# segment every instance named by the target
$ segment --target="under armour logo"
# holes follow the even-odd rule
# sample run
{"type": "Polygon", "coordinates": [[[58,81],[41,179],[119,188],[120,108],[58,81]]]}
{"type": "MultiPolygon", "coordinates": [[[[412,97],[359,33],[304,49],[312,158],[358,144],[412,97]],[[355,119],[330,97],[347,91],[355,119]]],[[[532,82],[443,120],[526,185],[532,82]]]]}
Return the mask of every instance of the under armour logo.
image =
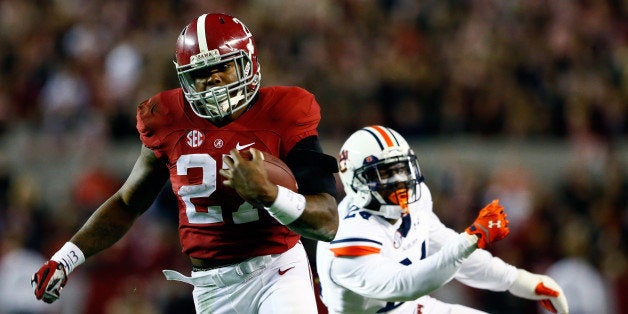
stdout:
{"type": "Polygon", "coordinates": [[[496,222],[495,222],[491,220],[488,223],[488,227],[490,228],[494,228],[495,225],[497,228],[501,228],[501,221],[499,220],[496,222]]]}

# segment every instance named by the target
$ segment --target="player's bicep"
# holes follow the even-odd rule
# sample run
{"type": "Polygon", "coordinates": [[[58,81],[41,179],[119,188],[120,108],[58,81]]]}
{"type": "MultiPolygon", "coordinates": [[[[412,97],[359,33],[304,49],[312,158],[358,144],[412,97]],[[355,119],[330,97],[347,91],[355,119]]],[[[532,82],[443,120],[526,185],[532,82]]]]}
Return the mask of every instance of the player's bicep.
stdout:
{"type": "Polygon", "coordinates": [[[357,293],[368,297],[391,301],[399,301],[412,300],[430,293],[451,280],[456,272],[460,267],[463,257],[469,254],[473,247],[466,237],[459,237],[457,241],[453,241],[444,248],[439,253],[416,262],[405,265],[396,262],[380,254],[373,254],[356,257],[335,259],[332,265],[332,278],[345,287],[357,293]]]}
{"type": "Polygon", "coordinates": [[[458,238],[458,233],[452,229],[444,225],[436,215],[435,213],[431,212],[428,217],[429,221],[429,250],[427,253],[428,256],[432,255],[439,251],[448,243],[454,239],[458,238]]]}
{"type": "Polygon", "coordinates": [[[142,147],[140,155],[127,179],[118,192],[122,201],[128,208],[142,212],[146,210],[152,203],[159,193],[169,177],[168,169],[162,162],[158,160],[154,153],[146,147],[142,147]]]}

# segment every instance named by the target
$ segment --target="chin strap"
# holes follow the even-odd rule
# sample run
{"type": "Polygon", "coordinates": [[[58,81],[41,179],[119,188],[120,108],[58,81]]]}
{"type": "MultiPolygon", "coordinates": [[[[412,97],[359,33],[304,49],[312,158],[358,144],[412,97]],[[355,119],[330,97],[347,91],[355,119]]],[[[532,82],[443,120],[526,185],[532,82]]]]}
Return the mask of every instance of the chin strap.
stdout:
{"type": "Polygon", "coordinates": [[[241,89],[239,89],[236,95],[227,97],[227,99],[223,101],[219,104],[221,111],[224,112],[228,111],[230,108],[232,111],[236,111],[234,110],[233,109],[233,104],[238,105],[240,101],[244,99],[245,97],[243,93],[241,89]],[[229,104],[231,104],[231,109],[229,105],[229,104]]]}
{"type": "Polygon", "coordinates": [[[229,90],[225,88],[223,90],[214,92],[214,98],[207,100],[198,100],[207,112],[212,115],[221,119],[226,116],[233,113],[232,108],[233,104],[238,105],[245,97],[241,88],[233,97],[228,94],[229,90]]]}
{"type": "Polygon", "coordinates": [[[398,205],[382,205],[382,203],[385,203],[377,193],[369,195],[368,199],[366,200],[366,204],[361,206],[364,210],[375,215],[378,215],[390,219],[398,219],[401,217],[402,211],[401,207],[398,205]]]}
{"type": "Polygon", "coordinates": [[[402,210],[399,205],[381,205],[379,211],[380,215],[386,218],[391,219],[397,219],[401,218],[402,210]]]}
{"type": "Polygon", "coordinates": [[[218,113],[216,113],[217,115],[222,116],[233,113],[233,104],[238,105],[241,100],[245,98],[243,94],[242,90],[238,90],[237,94],[233,96],[229,96],[228,94],[225,94],[229,91],[227,90],[224,95],[226,96],[223,101],[218,100],[216,104],[216,109],[218,109],[218,113]]]}

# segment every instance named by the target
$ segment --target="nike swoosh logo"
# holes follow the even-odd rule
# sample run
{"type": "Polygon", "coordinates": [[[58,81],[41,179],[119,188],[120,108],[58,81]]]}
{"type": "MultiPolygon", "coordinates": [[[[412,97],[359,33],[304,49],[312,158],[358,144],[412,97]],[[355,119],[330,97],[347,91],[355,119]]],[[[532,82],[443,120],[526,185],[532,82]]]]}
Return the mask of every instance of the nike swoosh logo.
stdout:
{"type": "Polygon", "coordinates": [[[238,150],[239,151],[251,146],[255,144],[255,142],[243,145],[240,145],[239,141],[236,145],[236,150],[238,150]]]}
{"type": "Polygon", "coordinates": [[[278,269],[278,271],[279,275],[283,275],[290,270],[296,267],[294,266],[289,268],[288,268],[284,270],[278,269]]]}

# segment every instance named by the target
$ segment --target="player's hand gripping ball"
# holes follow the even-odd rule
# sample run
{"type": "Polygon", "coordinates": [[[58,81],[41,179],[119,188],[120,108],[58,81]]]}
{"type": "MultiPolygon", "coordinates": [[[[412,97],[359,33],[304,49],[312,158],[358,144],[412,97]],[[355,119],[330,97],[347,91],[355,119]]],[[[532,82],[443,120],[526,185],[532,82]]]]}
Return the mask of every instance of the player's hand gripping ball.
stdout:
{"type": "MultiPolygon", "coordinates": [[[[262,152],[264,168],[266,171],[269,180],[273,183],[287,188],[295,192],[299,191],[298,190],[298,186],[295,177],[291,170],[282,160],[275,156],[269,153],[262,152]]],[[[241,156],[248,160],[252,160],[252,154],[250,150],[240,152],[241,156]]]]}
{"type": "Polygon", "coordinates": [[[298,189],[296,180],[290,168],[279,158],[268,153],[265,153],[255,149],[245,151],[240,151],[232,150],[230,155],[225,156],[223,161],[227,167],[220,170],[220,174],[224,177],[224,184],[235,189],[238,194],[245,200],[255,206],[264,206],[259,203],[269,203],[274,200],[269,198],[269,194],[268,190],[272,188],[276,189],[275,185],[280,185],[297,193],[298,189]]]}

